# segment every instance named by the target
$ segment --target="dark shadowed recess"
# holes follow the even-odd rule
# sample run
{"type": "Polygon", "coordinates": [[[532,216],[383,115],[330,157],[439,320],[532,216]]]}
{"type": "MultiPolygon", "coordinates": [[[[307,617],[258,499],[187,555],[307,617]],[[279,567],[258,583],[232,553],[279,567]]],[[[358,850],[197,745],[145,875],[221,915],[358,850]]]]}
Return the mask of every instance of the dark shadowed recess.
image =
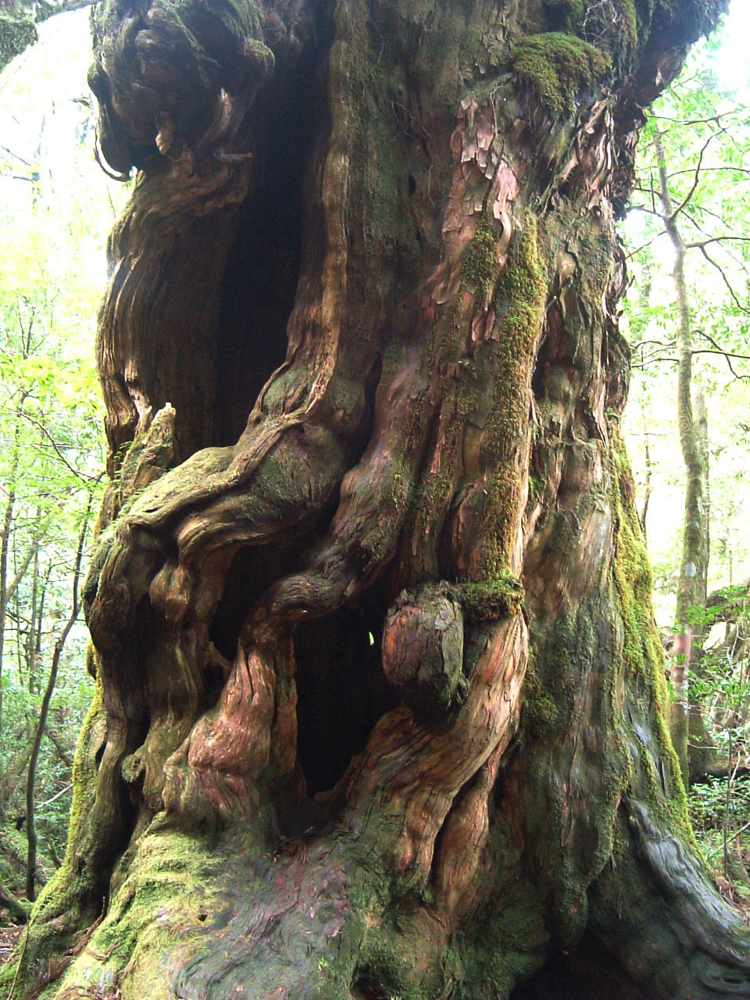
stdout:
{"type": "MultiPolygon", "coordinates": [[[[306,779],[307,791],[310,796],[333,789],[355,756],[363,751],[375,723],[387,712],[399,704],[399,698],[384,676],[381,663],[381,636],[385,609],[371,601],[356,609],[343,608],[327,618],[298,625],[294,632],[295,680],[297,688],[298,760],[306,779]]],[[[240,632],[250,610],[273,580],[299,569],[294,552],[270,546],[262,549],[246,549],[236,555],[229,572],[223,596],[211,625],[210,637],[219,652],[230,661],[234,659],[240,632]]],[[[218,666],[214,684],[208,677],[207,691],[209,702],[216,702],[221,691],[222,677],[218,666]]]]}
{"type": "Polygon", "coordinates": [[[616,958],[609,952],[590,934],[586,933],[581,941],[575,948],[553,955],[545,966],[532,978],[518,987],[511,995],[510,1000],[648,1000],[641,990],[636,987],[616,958]]]}
{"type": "MultiPolygon", "coordinates": [[[[211,623],[209,635],[217,650],[227,659],[234,660],[237,650],[237,644],[243,624],[255,605],[275,580],[299,569],[296,549],[275,544],[256,548],[252,547],[240,550],[235,554],[226,577],[224,591],[211,623]]],[[[218,688],[224,687],[222,679],[218,688]]]]}
{"type": "MultiPolygon", "coordinates": [[[[222,298],[221,337],[217,353],[217,444],[226,445],[236,442],[268,377],[287,358],[287,326],[305,259],[320,253],[322,236],[309,209],[317,138],[325,128],[326,88],[324,45],[313,46],[292,68],[281,66],[259,96],[252,124],[255,175],[251,193],[240,208],[236,240],[229,257],[222,298]]],[[[376,721],[400,701],[382,673],[380,638],[387,606],[371,598],[363,608],[343,609],[323,621],[297,626],[294,635],[297,692],[298,756],[310,796],[333,789],[355,756],[363,750],[376,721]]],[[[209,636],[222,656],[233,661],[240,632],[249,613],[273,582],[300,569],[299,537],[284,549],[277,545],[243,550],[235,554],[209,636]]],[[[219,666],[206,685],[209,703],[218,699],[224,679],[219,666]]],[[[308,538],[323,536],[337,504],[337,496],[308,538]]],[[[367,396],[373,402],[379,371],[378,365],[367,380],[367,396]]],[[[354,450],[364,447],[368,437],[366,426],[354,450]]]]}
{"type": "MultiPolygon", "coordinates": [[[[374,598],[355,609],[343,608],[325,619],[298,625],[294,631],[295,679],[297,689],[298,761],[304,773],[308,796],[332,790],[356,755],[362,752],[377,721],[401,701],[386,679],[381,665],[381,637],[386,605],[374,598]]],[[[230,661],[234,659],[242,626],[252,608],[273,581],[299,569],[296,550],[269,546],[259,549],[248,548],[237,553],[229,570],[224,591],[210,628],[210,638],[219,652],[230,661]]],[[[223,677],[219,667],[214,667],[216,677],[207,676],[207,695],[209,703],[215,703],[221,692],[223,677]]]]}
{"type": "Polygon", "coordinates": [[[381,636],[384,612],[369,603],[357,609],[343,608],[329,618],[297,627],[294,638],[298,699],[298,760],[304,772],[309,796],[332,789],[345,772],[353,757],[362,752],[377,721],[387,712],[399,704],[399,697],[387,682],[381,666],[381,636]]]}
{"type": "MultiPolygon", "coordinates": [[[[217,444],[232,445],[243,431],[249,414],[268,376],[285,360],[287,349],[287,325],[294,303],[303,256],[303,213],[305,174],[310,163],[313,138],[325,106],[325,78],[320,50],[313,46],[292,68],[278,72],[260,94],[252,126],[255,175],[251,193],[240,208],[236,242],[230,253],[222,296],[221,339],[217,353],[217,444]]],[[[304,236],[315,242],[317,234],[308,232],[304,236]]]]}

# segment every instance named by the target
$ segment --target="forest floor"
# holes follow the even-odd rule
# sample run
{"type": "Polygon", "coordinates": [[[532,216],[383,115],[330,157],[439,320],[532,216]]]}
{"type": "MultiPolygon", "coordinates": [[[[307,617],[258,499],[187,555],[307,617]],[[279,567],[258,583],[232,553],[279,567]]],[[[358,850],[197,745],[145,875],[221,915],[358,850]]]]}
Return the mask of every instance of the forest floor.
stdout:
{"type": "MultiPolygon", "coordinates": [[[[748,896],[747,889],[740,884],[736,883],[720,874],[713,873],[713,881],[724,900],[739,912],[745,925],[750,926],[750,900],[748,896]]],[[[741,860],[746,872],[750,872],[750,854],[746,853],[741,860]]]]}
{"type": "Polygon", "coordinates": [[[0,927],[0,966],[6,963],[10,958],[19,942],[22,933],[24,929],[22,926],[10,925],[12,926],[0,927]]]}

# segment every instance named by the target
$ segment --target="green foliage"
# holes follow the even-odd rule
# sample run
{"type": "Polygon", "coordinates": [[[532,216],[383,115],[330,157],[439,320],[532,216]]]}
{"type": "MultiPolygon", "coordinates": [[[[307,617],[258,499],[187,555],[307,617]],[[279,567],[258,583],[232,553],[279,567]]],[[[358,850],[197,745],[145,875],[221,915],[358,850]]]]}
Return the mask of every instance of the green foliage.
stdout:
{"type": "Polygon", "coordinates": [[[750,136],[749,93],[723,90],[717,80],[719,38],[694,51],[682,75],[653,108],[643,132],[633,210],[624,228],[635,293],[626,299],[624,325],[632,343],[634,376],[626,425],[641,495],[648,489],[650,498],[646,524],[657,585],[657,615],[672,632],[675,593],[679,582],[685,477],[678,441],[675,333],[679,320],[671,271],[672,253],[666,233],[666,211],[658,196],[662,168],[668,184],[675,221],[686,246],[685,266],[693,341],[692,380],[705,396],[708,412],[711,540],[709,587],[731,582],[713,595],[708,607],[691,608],[687,616],[700,654],[690,670],[690,764],[727,770],[730,776],[691,786],[689,806],[694,829],[709,865],[725,877],[744,879],[741,862],[748,845],[746,787],[731,777],[750,752],[747,730],[750,701],[750,663],[746,637],[746,586],[731,586],[733,580],[749,575],[747,525],[749,498],[744,487],[750,468],[747,434],[748,374],[747,344],[750,332],[750,241],[746,236],[750,199],[750,136]]]}
{"type": "Polygon", "coordinates": [[[672,202],[687,250],[685,265],[694,342],[693,384],[705,394],[708,412],[712,543],[708,589],[750,575],[745,526],[750,515],[744,483],[750,478],[747,413],[750,390],[747,343],[750,339],[750,240],[746,239],[750,197],[750,132],[747,91],[729,92],[717,83],[717,40],[693,53],[682,75],[655,106],[644,128],[633,208],[623,228],[635,294],[626,296],[624,325],[633,349],[633,380],[625,427],[641,496],[650,478],[651,497],[647,525],[657,590],[657,616],[664,625],[671,619],[680,561],[680,523],[673,513],[683,505],[684,473],[677,441],[675,333],[678,315],[671,273],[671,255],[657,193],[659,182],[654,136],[660,133],[672,202]]]}
{"type": "MultiPolygon", "coordinates": [[[[33,46],[3,74],[0,86],[0,119],[4,135],[0,164],[0,216],[4,237],[0,247],[0,514],[7,565],[3,586],[17,584],[0,619],[0,878],[10,890],[22,884],[25,861],[26,778],[31,746],[54,647],[72,607],[71,574],[89,495],[96,510],[103,464],[102,411],[92,349],[96,308],[104,278],[104,240],[126,191],[109,189],[90,152],[93,135],[91,104],[85,93],[86,41],[86,15],[83,11],[71,18],[55,19],[41,27],[47,45],[33,46]],[[62,57],[78,72],[78,82],[67,98],[59,83],[51,87],[48,68],[62,57]]],[[[84,668],[86,636],[82,623],[76,624],[64,649],[37,772],[36,788],[39,882],[46,882],[64,854],[71,800],[71,770],[76,741],[93,689],[84,668]]]]}
{"type": "Polygon", "coordinates": [[[747,587],[726,587],[712,596],[709,608],[692,608],[689,617],[695,631],[708,637],[692,680],[692,700],[701,707],[711,734],[711,759],[716,769],[726,771],[725,775],[705,784],[695,784],[691,790],[691,806],[709,864],[727,877],[732,875],[730,860],[750,859],[750,780],[739,769],[750,761],[750,611],[747,587]]]}

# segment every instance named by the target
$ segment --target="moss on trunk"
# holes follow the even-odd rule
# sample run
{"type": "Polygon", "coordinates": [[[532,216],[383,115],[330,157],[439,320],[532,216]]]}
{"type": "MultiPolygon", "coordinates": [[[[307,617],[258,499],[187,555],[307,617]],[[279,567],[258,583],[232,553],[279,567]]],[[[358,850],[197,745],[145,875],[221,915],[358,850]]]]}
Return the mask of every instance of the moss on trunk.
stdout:
{"type": "Polygon", "coordinates": [[[0,11],[0,70],[4,69],[11,60],[37,41],[38,33],[34,21],[29,14],[22,12],[15,13],[11,10],[0,11]]]}

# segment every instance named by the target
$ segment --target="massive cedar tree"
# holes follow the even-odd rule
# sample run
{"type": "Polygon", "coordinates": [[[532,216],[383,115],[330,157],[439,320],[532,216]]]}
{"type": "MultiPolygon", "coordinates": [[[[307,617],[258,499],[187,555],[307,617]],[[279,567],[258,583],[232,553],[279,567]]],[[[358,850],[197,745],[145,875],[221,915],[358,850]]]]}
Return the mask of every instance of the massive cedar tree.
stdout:
{"type": "Polygon", "coordinates": [[[63,867],[37,906],[15,991],[28,995],[47,982],[47,997],[316,998],[566,998],[703,1000],[749,996],[748,937],[709,884],[695,856],[680,770],[669,740],[663,659],[650,608],[651,579],[619,427],[630,361],[616,318],[626,276],[614,224],[628,197],[642,111],[677,73],[690,43],[715,24],[723,0],[109,0],[95,9],[92,87],[100,103],[100,152],[115,172],[138,171],[133,198],[110,238],[110,279],[100,315],[98,349],[112,476],[85,596],[97,693],[78,748],[70,842],[63,867]]]}

